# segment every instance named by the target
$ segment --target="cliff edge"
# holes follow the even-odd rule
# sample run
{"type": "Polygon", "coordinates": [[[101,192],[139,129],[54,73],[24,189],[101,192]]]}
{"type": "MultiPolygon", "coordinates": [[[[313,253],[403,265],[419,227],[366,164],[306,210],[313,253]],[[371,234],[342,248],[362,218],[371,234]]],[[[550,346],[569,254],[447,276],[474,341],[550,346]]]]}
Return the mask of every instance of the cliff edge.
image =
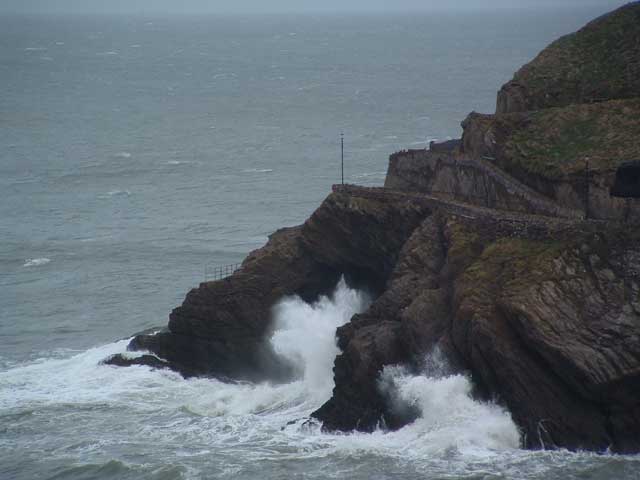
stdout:
{"type": "Polygon", "coordinates": [[[592,103],[614,99],[638,97],[640,93],[640,2],[632,2],[591,22],[577,32],[558,39],[545,49],[531,62],[522,67],[498,92],[496,113],[501,114],[536,110],[582,103],[592,103]]]}

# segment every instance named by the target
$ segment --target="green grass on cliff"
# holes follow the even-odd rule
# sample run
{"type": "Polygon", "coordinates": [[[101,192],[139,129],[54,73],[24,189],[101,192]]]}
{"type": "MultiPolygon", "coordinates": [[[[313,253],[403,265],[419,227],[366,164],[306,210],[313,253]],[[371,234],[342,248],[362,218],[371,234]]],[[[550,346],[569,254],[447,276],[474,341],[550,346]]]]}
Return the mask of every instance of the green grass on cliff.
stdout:
{"type": "Polygon", "coordinates": [[[531,110],[549,107],[614,99],[640,97],[640,2],[633,2],[611,13],[594,20],[577,32],[559,39],[544,50],[530,63],[521,68],[514,77],[515,82],[525,86],[531,110]]]}
{"type": "MultiPolygon", "coordinates": [[[[596,172],[605,172],[614,170],[625,161],[640,160],[640,99],[606,102],[594,104],[573,105],[568,107],[543,110],[529,114],[529,121],[523,125],[520,121],[517,127],[508,134],[503,147],[503,159],[517,168],[550,179],[556,179],[566,175],[579,174],[584,171],[585,159],[589,158],[590,168],[596,172]]],[[[508,114],[495,120],[504,126],[509,124],[508,114]]]]}
{"type": "Polygon", "coordinates": [[[464,279],[470,284],[480,286],[485,285],[498,284],[503,286],[509,283],[513,284],[526,283],[530,282],[532,278],[546,275],[551,264],[550,260],[557,257],[567,247],[562,242],[550,241],[537,241],[514,238],[501,238],[488,245],[476,261],[465,270],[464,279]]]}

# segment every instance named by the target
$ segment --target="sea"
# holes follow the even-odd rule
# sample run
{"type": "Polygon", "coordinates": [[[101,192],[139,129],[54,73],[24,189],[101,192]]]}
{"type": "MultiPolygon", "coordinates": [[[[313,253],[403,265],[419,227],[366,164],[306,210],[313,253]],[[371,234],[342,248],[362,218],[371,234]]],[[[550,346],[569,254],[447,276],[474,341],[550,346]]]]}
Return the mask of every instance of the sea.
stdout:
{"type": "Polygon", "coordinates": [[[380,388],[393,388],[395,397],[411,403],[422,413],[415,422],[395,432],[334,434],[325,432],[308,416],[331,396],[336,328],[372,301],[340,281],[333,294],[310,305],[295,297],[281,299],[272,311],[274,349],[300,366],[299,378],[288,384],[230,384],[207,378],[184,379],[177,374],[140,366],[121,369],[100,364],[107,356],[124,351],[133,333],[166,325],[169,312],[217,267],[238,263],[278,228],[303,223],[341,178],[340,133],[344,134],[344,182],[382,186],[390,154],[397,150],[426,147],[430,141],[460,137],[462,121],[470,111],[494,112],[497,89],[553,39],[573,31],[606,10],[596,6],[555,7],[548,3],[538,8],[374,15],[19,15],[0,15],[0,480],[65,479],[545,479],[639,480],[640,457],[559,450],[527,451],[520,449],[519,432],[502,406],[472,400],[467,376],[447,374],[446,361],[435,351],[424,360],[432,367],[417,375],[398,366],[381,371],[380,388]]]}

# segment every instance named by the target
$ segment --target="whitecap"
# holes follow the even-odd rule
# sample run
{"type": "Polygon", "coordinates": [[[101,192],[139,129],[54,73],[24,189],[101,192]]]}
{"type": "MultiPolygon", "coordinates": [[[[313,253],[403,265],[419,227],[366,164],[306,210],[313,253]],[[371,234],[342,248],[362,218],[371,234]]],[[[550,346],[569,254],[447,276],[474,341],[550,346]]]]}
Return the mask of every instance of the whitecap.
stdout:
{"type": "Polygon", "coordinates": [[[24,49],[24,51],[29,52],[38,52],[45,51],[48,49],[44,47],[28,47],[24,49]]]}
{"type": "Polygon", "coordinates": [[[96,55],[101,56],[112,56],[119,55],[119,53],[115,51],[108,51],[106,52],[101,52],[96,54],[96,55]]]}
{"type": "Polygon", "coordinates": [[[51,260],[49,258],[43,257],[41,258],[37,258],[29,259],[25,260],[23,267],[35,267],[44,265],[49,264],[51,260]]]}
{"type": "Polygon", "coordinates": [[[115,158],[131,158],[132,156],[132,154],[128,152],[124,151],[123,152],[119,152],[115,154],[114,155],[115,158]]]}
{"type": "Polygon", "coordinates": [[[63,42],[56,42],[56,45],[59,46],[63,46],[66,44],[63,42]]]}
{"type": "Polygon", "coordinates": [[[115,190],[107,192],[107,194],[109,197],[118,196],[127,196],[131,195],[131,192],[127,190],[115,190]]]}
{"type": "Polygon", "coordinates": [[[269,173],[273,172],[273,169],[266,169],[250,168],[252,169],[246,169],[242,171],[245,173],[269,173]]]}
{"type": "Polygon", "coordinates": [[[402,367],[394,366],[385,367],[379,380],[379,389],[390,398],[394,408],[401,409],[411,408],[419,411],[419,418],[409,425],[389,435],[407,446],[413,444],[417,454],[426,456],[434,454],[447,455],[452,452],[485,456],[493,452],[507,450],[518,450],[520,441],[520,434],[508,411],[494,403],[474,400],[472,396],[472,383],[467,376],[453,373],[440,351],[437,349],[425,358],[423,374],[411,374],[402,367]]]}
{"type": "Polygon", "coordinates": [[[377,177],[386,175],[386,171],[380,171],[378,172],[367,172],[359,174],[354,175],[354,178],[358,178],[377,177]]]}
{"type": "Polygon", "coordinates": [[[139,44],[133,44],[135,45],[131,45],[130,48],[139,48],[142,46],[139,44]]]}

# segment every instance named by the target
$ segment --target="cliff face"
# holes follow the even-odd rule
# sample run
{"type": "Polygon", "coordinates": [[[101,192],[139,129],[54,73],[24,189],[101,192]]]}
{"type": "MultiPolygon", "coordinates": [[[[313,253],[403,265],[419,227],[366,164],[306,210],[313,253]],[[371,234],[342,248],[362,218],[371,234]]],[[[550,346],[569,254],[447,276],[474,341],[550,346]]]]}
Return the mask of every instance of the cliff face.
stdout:
{"type": "Polygon", "coordinates": [[[532,448],[555,446],[599,450],[638,451],[640,442],[634,432],[639,428],[640,322],[640,236],[619,229],[602,231],[596,225],[585,222],[526,217],[519,223],[513,217],[483,216],[483,211],[456,214],[443,210],[426,218],[404,244],[385,290],[369,309],[338,330],[338,343],[343,353],[336,358],[334,396],[315,413],[328,429],[372,431],[381,421],[392,428],[410,420],[391,409],[378,389],[378,375],[384,365],[401,363],[418,368],[425,353],[437,346],[458,369],[470,371],[480,391],[505,403],[523,433],[523,445],[532,448]]]}
{"type": "Polygon", "coordinates": [[[496,113],[500,114],[544,109],[552,107],[561,107],[573,104],[600,102],[604,100],[640,97],[640,2],[633,2],[593,21],[577,32],[555,41],[528,64],[522,67],[515,75],[513,79],[502,87],[498,95],[496,113]]]}
{"type": "Polygon", "coordinates": [[[463,140],[432,145],[430,150],[400,152],[391,157],[385,188],[337,186],[303,226],[277,231],[263,248],[251,253],[232,277],[199,285],[171,314],[168,328],[160,333],[137,335],[129,347],[154,353],[131,360],[121,356],[106,361],[118,366],[141,363],[190,375],[209,375],[224,379],[288,381],[296,370],[270,350],[271,308],[281,297],[296,294],[309,301],[331,290],[342,273],[351,285],[369,290],[375,299],[371,306],[335,332],[341,352],[335,359],[333,396],[314,413],[326,429],[371,431],[381,425],[396,429],[413,420],[411,408],[400,413],[378,387],[379,376],[384,366],[402,364],[418,372],[426,354],[437,347],[455,371],[471,373],[479,397],[496,400],[507,407],[521,430],[525,448],[562,448],[640,452],[640,204],[609,197],[617,167],[627,160],[640,160],[637,138],[640,134],[638,80],[640,4],[636,2],[593,22],[576,34],[559,40],[526,67],[500,92],[497,115],[471,114],[463,123],[463,140]],[[583,221],[587,184],[591,215],[608,221],[583,221]],[[584,160],[589,157],[590,176],[584,174],[584,160]]]}
{"type": "Polygon", "coordinates": [[[635,222],[640,221],[640,203],[636,200],[627,200],[610,196],[610,190],[615,180],[617,168],[626,162],[640,160],[640,146],[637,140],[640,134],[640,98],[625,100],[615,100],[593,104],[572,105],[567,107],[501,115],[482,115],[473,113],[464,121],[463,150],[468,157],[476,159],[490,158],[492,163],[538,193],[565,207],[585,212],[588,192],[590,217],[635,222]]]}
{"type": "Polygon", "coordinates": [[[467,266],[454,280],[452,335],[456,346],[471,369],[477,382],[504,400],[524,435],[523,440],[526,447],[557,446],[603,450],[610,447],[615,451],[637,451],[640,447],[636,432],[640,426],[638,395],[640,367],[640,312],[638,248],[636,238],[619,231],[594,231],[581,227],[540,240],[499,238],[484,244],[481,254],[468,260],[467,266]]]}
{"type": "Polygon", "coordinates": [[[412,150],[391,155],[385,183],[385,188],[413,192],[421,192],[485,207],[568,218],[582,218],[583,210],[562,207],[561,205],[524,184],[491,162],[484,159],[485,151],[472,159],[459,152],[439,153],[437,145],[432,145],[431,150],[412,150]]]}

